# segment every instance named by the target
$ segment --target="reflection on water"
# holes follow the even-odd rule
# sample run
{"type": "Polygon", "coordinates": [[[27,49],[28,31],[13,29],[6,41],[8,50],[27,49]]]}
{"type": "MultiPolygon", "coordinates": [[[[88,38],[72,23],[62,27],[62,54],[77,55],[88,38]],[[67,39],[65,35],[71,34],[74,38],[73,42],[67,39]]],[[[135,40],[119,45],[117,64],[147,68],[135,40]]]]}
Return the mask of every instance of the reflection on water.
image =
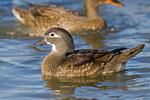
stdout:
{"type": "Polygon", "coordinates": [[[82,39],[87,43],[85,44],[91,45],[92,49],[98,49],[104,47],[105,43],[104,45],[103,41],[105,38],[104,39],[104,34],[101,34],[99,30],[94,30],[96,31],[83,31],[79,33],[83,33],[81,34],[83,35],[76,33],[77,34],[81,37],[82,37],[82,39]]]}
{"type": "Polygon", "coordinates": [[[126,76],[125,73],[115,73],[117,74],[103,75],[102,75],[98,77],[55,77],[43,76],[42,79],[46,81],[46,83],[45,87],[47,87],[51,90],[54,90],[54,94],[60,94],[71,95],[75,93],[75,90],[76,88],[84,86],[85,87],[91,87],[104,90],[115,89],[119,89],[126,90],[128,89],[125,83],[127,81],[135,78],[139,78],[140,76],[138,75],[126,76]],[[112,83],[110,86],[109,84],[105,84],[105,82],[111,82],[109,83],[113,82],[112,83]],[[118,86],[115,85],[117,84],[113,84],[114,83],[118,83],[118,86]],[[125,84],[120,84],[123,82],[125,84]]]}
{"type": "MultiPolygon", "coordinates": [[[[106,91],[112,90],[116,90],[127,91],[131,89],[128,86],[128,82],[137,78],[140,78],[140,75],[132,75],[128,76],[123,72],[121,73],[119,73],[107,75],[102,75],[99,77],[53,77],[43,76],[42,79],[46,81],[46,85],[43,87],[46,87],[50,89],[51,90],[53,90],[53,94],[58,95],[72,95],[76,93],[77,91],[80,94],[93,91],[103,91],[108,90],[106,91]],[[82,87],[87,87],[86,91],[83,89],[82,91],[82,87]],[[81,88],[81,90],[76,90],[79,88],[81,88]],[[93,88],[90,88],[91,87],[93,88]]],[[[65,98],[65,99],[64,98],[64,96],[62,100],[69,100],[67,99],[80,100],[84,100],[86,99],[80,98],[71,98],[73,97],[65,98]]],[[[110,96],[110,98],[117,98],[121,96],[121,93],[116,96],[110,96]]],[[[94,99],[95,100],[95,98],[93,95],[92,100],[94,99]]]]}
{"type": "MultiPolygon", "coordinates": [[[[108,100],[112,99],[117,100],[149,100],[150,96],[150,66],[149,62],[150,56],[150,27],[149,29],[150,21],[150,1],[148,0],[130,0],[122,0],[126,7],[121,8],[115,7],[111,5],[104,5],[102,10],[101,16],[106,20],[109,27],[113,27],[114,31],[110,31],[109,29],[102,31],[95,31],[81,32],[86,34],[79,35],[81,34],[72,35],[75,43],[76,49],[86,49],[84,48],[103,49],[103,48],[110,49],[124,46],[130,48],[134,46],[142,43],[147,44],[142,52],[132,59],[127,62],[126,71],[119,73],[104,76],[96,77],[76,77],[72,78],[66,77],[50,77],[42,76],[40,67],[43,59],[48,53],[47,51],[52,48],[48,46],[38,46],[36,49],[33,45],[35,41],[40,40],[37,38],[30,38],[24,34],[31,31],[29,28],[17,22],[16,21],[11,12],[12,6],[17,5],[23,5],[22,0],[0,0],[0,65],[0,100],[108,100]],[[46,52],[41,52],[39,49],[46,50],[46,52]]],[[[80,1],[72,0],[66,0],[65,2],[61,2],[64,0],[37,0],[32,0],[32,1],[41,3],[45,3],[47,2],[57,4],[71,9],[78,10],[82,8],[81,0],[80,1]]]]}
{"type": "Polygon", "coordinates": [[[116,28],[108,28],[104,30],[94,30],[90,31],[92,30],[86,31],[76,32],[72,34],[80,36],[86,43],[86,44],[91,46],[93,50],[94,49],[97,49],[105,47],[105,42],[104,44],[105,37],[107,34],[117,32],[115,29],[116,28]]]}

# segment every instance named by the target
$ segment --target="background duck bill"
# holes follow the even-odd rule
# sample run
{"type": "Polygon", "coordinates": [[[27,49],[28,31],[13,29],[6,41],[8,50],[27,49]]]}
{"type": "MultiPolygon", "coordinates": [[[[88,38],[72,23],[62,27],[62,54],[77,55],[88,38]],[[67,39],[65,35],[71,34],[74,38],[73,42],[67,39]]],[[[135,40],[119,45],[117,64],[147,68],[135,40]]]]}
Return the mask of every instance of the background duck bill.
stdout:
{"type": "Polygon", "coordinates": [[[122,3],[117,0],[106,0],[105,3],[110,4],[117,6],[121,6],[120,7],[124,6],[122,3]]]}

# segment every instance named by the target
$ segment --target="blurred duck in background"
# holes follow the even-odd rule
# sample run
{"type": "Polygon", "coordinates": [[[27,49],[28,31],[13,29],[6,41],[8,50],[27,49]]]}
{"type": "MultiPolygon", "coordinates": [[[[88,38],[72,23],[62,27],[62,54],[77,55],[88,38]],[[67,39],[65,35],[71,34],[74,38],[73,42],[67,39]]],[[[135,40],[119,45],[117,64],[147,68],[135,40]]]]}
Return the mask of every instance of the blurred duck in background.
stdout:
{"type": "Polygon", "coordinates": [[[106,28],[106,24],[103,18],[99,16],[98,9],[99,6],[106,3],[109,4],[111,4],[117,6],[123,6],[123,4],[116,0],[84,0],[84,5],[86,16],[82,16],[75,12],[69,9],[54,5],[45,5],[29,3],[28,4],[33,7],[31,7],[28,9],[27,10],[20,7],[13,7],[12,11],[14,16],[23,24],[28,25],[26,26],[31,26],[34,32],[29,34],[32,37],[38,37],[42,36],[45,31],[50,28],[57,27],[63,28],[70,32],[74,32],[84,30],[91,30],[100,29],[104,29],[106,28]]]}

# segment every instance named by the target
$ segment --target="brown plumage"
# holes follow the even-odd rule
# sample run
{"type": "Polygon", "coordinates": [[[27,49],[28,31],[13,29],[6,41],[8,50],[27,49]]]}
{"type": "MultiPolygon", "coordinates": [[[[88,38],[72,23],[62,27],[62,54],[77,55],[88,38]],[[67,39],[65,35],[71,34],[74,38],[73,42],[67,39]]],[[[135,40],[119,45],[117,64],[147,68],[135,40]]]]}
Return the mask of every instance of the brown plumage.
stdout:
{"type": "Polygon", "coordinates": [[[81,16],[74,12],[69,9],[53,5],[48,6],[48,5],[29,4],[33,6],[27,10],[24,9],[19,7],[13,7],[12,11],[15,17],[22,23],[32,27],[34,31],[35,32],[28,35],[32,36],[42,36],[45,31],[50,28],[57,27],[63,28],[70,32],[77,31],[93,29],[104,29],[106,26],[105,22],[103,18],[99,16],[98,11],[98,7],[103,4],[106,3],[112,4],[118,6],[122,6],[124,5],[115,0],[84,0],[85,9],[86,15],[86,17],[81,16]]]}
{"type": "Polygon", "coordinates": [[[123,52],[121,51],[127,49],[125,48],[120,48],[110,51],[90,50],[91,49],[74,50],[74,45],[73,40],[70,34],[65,30],[61,28],[53,28],[48,30],[47,30],[44,35],[44,39],[41,41],[35,43],[36,45],[43,44],[51,44],[52,46],[52,50],[50,54],[43,59],[41,70],[42,68],[42,72],[44,75],[57,76],[96,76],[96,75],[112,73],[117,72],[124,70],[124,66],[125,64],[128,60],[129,59],[133,57],[140,52],[141,52],[144,47],[144,44],[142,44],[138,46],[123,52]]]}

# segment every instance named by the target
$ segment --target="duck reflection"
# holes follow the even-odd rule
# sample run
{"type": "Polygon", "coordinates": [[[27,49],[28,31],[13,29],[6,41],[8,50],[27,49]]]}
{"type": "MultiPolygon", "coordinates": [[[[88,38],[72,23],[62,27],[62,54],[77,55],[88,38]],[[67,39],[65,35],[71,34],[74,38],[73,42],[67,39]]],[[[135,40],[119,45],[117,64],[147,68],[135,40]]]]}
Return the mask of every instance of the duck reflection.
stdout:
{"type": "Polygon", "coordinates": [[[89,87],[93,87],[97,88],[101,90],[118,89],[124,90],[128,90],[127,84],[126,83],[127,81],[133,79],[138,78],[141,76],[137,75],[128,76],[123,72],[119,73],[111,74],[107,75],[103,75],[98,77],[54,77],[44,76],[43,74],[42,78],[45,82],[46,80],[46,85],[43,87],[46,87],[50,89],[50,90],[54,90],[53,94],[61,94],[70,95],[75,94],[75,90],[76,88],[85,86],[89,87]]]}
{"type": "Polygon", "coordinates": [[[54,100],[98,100],[94,98],[91,99],[83,98],[70,97],[65,97],[63,98],[57,98],[54,100]]]}
{"type": "Polygon", "coordinates": [[[82,38],[86,43],[87,45],[91,45],[92,49],[97,49],[101,48],[105,46],[104,39],[105,41],[105,36],[108,34],[103,34],[107,32],[106,30],[101,31],[103,30],[87,30],[89,31],[84,31],[73,33],[75,35],[76,34],[82,38]],[[82,34],[83,35],[80,34],[81,32],[82,34]]]}

